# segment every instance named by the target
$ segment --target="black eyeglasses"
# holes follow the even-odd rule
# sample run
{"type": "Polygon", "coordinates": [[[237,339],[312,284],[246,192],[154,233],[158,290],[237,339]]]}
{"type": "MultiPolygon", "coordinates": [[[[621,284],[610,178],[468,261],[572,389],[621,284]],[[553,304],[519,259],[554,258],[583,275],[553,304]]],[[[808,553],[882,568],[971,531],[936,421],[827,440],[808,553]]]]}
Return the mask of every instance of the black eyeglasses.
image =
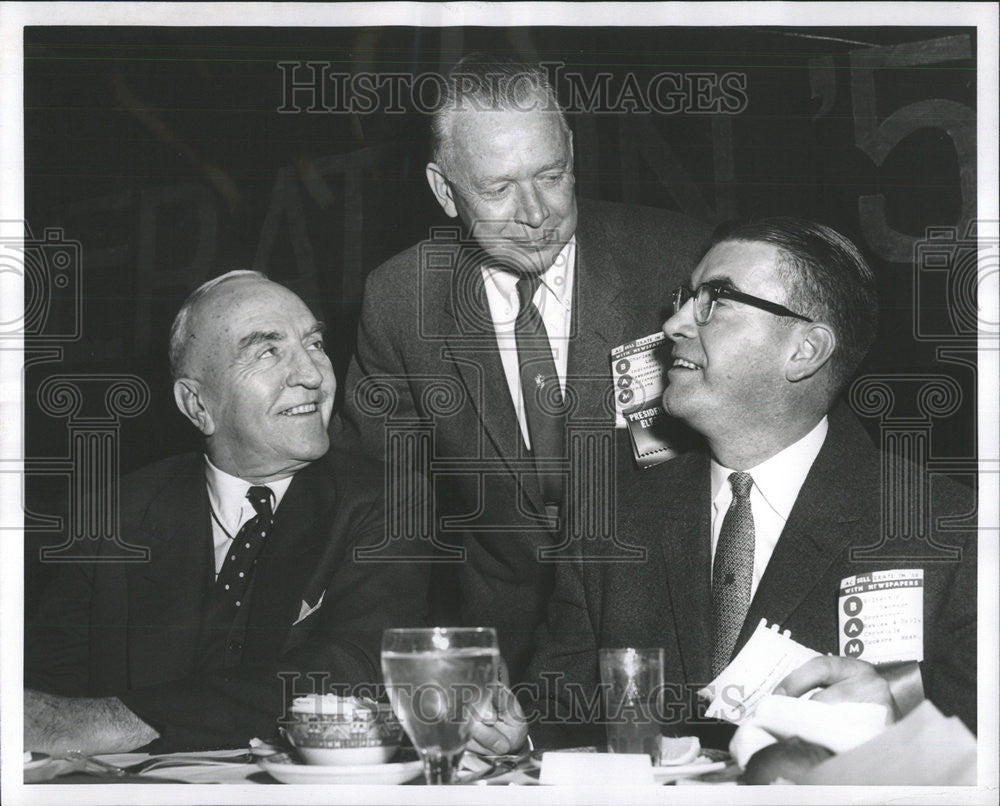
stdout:
{"type": "Polygon", "coordinates": [[[673,291],[672,300],[674,314],[678,313],[689,299],[694,298],[694,318],[697,325],[706,325],[711,318],[718,298],[724,298],[750,305],[779,316],[791,317],[810,323],[814,321],[779,304],[750,295],[714,283],[703,283],[694,291],[684,286],[679,286],[673,291]]]}

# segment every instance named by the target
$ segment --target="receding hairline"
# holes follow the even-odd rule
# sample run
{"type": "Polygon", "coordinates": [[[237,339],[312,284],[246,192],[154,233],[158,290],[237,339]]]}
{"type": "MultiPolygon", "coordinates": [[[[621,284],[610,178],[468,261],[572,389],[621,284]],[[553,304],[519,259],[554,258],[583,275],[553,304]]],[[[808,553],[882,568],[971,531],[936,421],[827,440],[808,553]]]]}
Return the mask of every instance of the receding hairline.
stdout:
{"type": "MultiPolygon", "coordinates": [[[[573,143],[572,132],[561,107],[520,109],[515,104],[508,104],[489,109],[465,108],[446,108],[438,113],[434,123],[439,133],[431,159],[447,174],[454,169],[451,160],[453,155],[457,121],[462,118],[473,119],[486,116],[508,114],[539,115],[545,120],[555,120],[558,129],[563,137],[570,159],[573,152],[573,143]]],[[[551,99],[545,88],[535,88],[531,91],[537,101],[545,102],[551,99]]]]}
{"type": "Polygon", "coordinates": [[[207,281],[191,292],[183,303],[172,324],[169,339],[169,354],[171,374],[174,380],[183,377],[192,335],[191,323],[197,313],[215,298],[221,288],[242,282],[246,283],[255,282],[268,284],[292,293],[283,286],[271,280],[261,272],[253,270],[232,270],[207,281]]]}

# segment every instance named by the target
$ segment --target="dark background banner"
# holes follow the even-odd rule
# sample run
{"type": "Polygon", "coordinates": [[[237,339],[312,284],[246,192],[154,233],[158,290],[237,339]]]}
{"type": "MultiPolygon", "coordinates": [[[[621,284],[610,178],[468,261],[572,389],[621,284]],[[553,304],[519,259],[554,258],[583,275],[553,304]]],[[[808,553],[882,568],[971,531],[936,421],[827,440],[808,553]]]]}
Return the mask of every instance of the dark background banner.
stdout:
{"type": "Polygon", "coordinates": [[[227,28],[37,27],[24,30],[25,213],[31,232],[26,290],[25,390],[28,613],[37,594],[39,548],[60,541],[57,521],[102,480],[196,445],[196,435],[174,408],[166,357],[167,331],[182,299],[203,280],[234,268],[258,268],[294,288],[321,313],[330,326],[328,346],[340,378],[350,357],[365,275],[382,261],[448,222],[425,186],[427,108],[435,98],[435,77],[470,49],[499,49],[550,64],[574,133],[579,195],[678,210],[711,223],[742,216],[792,214],[823,221],[855,239],[876,270],[882,302],[880,338],[862,371],[894,387],[893,411],[865,420],[876,440],[885,443],[886,418],[926,423],[923,452],[959,473],[975,473],[976,307],[974,245],[968,240],[976,212],[976,30],[902,27],[850,28],[227,28]]]}

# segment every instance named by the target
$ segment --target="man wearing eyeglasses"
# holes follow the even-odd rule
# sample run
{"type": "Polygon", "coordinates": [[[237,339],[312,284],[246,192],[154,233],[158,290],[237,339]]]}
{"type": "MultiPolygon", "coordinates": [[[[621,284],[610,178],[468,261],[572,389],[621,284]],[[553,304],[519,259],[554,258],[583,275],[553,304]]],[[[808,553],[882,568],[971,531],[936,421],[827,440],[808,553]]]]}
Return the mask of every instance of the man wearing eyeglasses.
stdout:
{"type": "Polygon", "coordinates": [[[607,647],[665,647],[667,694],[664,733],[700,733],[716,743],[726,742],[730,731],[699,718],[697,691],[725,669],[763,619],[790,631],[792,639],[824,655],[796,669],[780,685],[779,692],[796,697],[817,688],[816,700],[879,702],[897,717],[924,693],[945,715],[955,714],[976,730],[976,553],[973,492],[937,476],[928,501],[931,542],[957,549],[954,556],[928,550],[930,541],[882,539],[882,508],[895,495],[916,495],[917,467],[905,467],[898,478],[885,478],[882,458],[840,397],[875,337],[877,320],[875,277],[854,245],[830,228],[798,219],[779,218],[741,225],[719,234],[685,286],[673,292],[673,314],[662,327],[673,343],[664,407],[704,437],[705,447],[618,482],[617,529],[647,551],[644,563],[579,562],[560,565],[546,623],[529,675],[541,687],[529,694],[538,737],[558,742],[604,742],[592,708],[598,687],[597,649],[607,647]],[[844,579],[890,569],[922,577],[921,604],[870,606],[854,624],[839,611],[853,606],[840,595],[844,579]],[[883,644],[913,633],[920,650],[899,659],[911,661],[903,689],[891,675],[864,660],[880,647],[872,641],[881,619],[883,644]],[[590,734],[580,728],[558,731],[573,722],[589,724],[590,734]],[[858,640],[845,650],[844,632],[858,640]],[[935,527],[952,516],[946,534],[935,527]]]}

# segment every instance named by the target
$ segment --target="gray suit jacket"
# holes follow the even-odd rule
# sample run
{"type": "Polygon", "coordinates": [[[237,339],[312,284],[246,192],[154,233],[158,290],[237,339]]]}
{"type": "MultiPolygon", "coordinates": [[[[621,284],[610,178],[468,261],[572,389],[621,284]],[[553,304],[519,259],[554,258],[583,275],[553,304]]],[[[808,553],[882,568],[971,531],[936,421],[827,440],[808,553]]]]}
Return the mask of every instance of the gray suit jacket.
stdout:
{"type": "MultiPolygon", "coordinates": [[[[596,650],[603,647],[665,647],[668,733],[702,732],[696,690],[711,680],[710,460],[703,452],[692,452],[619,483],[617,523],[630,542],[645,550],[645,560],[633,563],[579,562],[561,564],[539,648],[528,674],[533,687],[523,691],[539,723],[532,732],[544,741],[574,744],[602,741],[603,727],[593,731],[597,711],[588,714],[599,680],[596,650]]],[[[825,443],[803,485],[756,592],[734,652],[738,652],[762,618],[790,630],[793,639],[820,652],[839,654],[838,593],[841,579],[867,571],[907,568],[924,568],[924,659],[921,668],[926,694],[945,714],[956,714],[976,729],[976,535],[974,491],[939,478],[931,485],[931,522],[946,523],[932,532],[936,541],[958,548],[958,557],[929,556],[928,545],[915,540],[881,540],[881,456],[854,417],[842,407],[833,413],[825,443]]],[[[703,735],[723,735],[706,727],[703,735]]]]}
{"type": "MultiPolygon", "coordinates": [[[[544,521],[539,488],[524,448],[502,366],[480,272],[481,253],[453,228],[392,258],[368,277],[355,355],[347,374],[345,404],[333,431],[335,444],[358,447],[374,457],[417,464],[435,480],[435,538],[457,550],[440,549],[440,556],[455,563],[453,579],[445,575],[432,589],[439,594],[458,593],[458,603],[440,596],[436,617],[498,628],[502,651],[516,680],[523,671],[552,586],[553,563],[539,560],[539,550],[561,545],[566,537],[544,521]]],[[[572,422],[603,444],[599,434],[614,441],[609,350],[618,344],[656,331],[663,324],[672,288],[688,279],[708,234],[707,226],[681,215],[645,208],[580,200],[576,237],[578,247],[567,383],[572,422]]]]}

